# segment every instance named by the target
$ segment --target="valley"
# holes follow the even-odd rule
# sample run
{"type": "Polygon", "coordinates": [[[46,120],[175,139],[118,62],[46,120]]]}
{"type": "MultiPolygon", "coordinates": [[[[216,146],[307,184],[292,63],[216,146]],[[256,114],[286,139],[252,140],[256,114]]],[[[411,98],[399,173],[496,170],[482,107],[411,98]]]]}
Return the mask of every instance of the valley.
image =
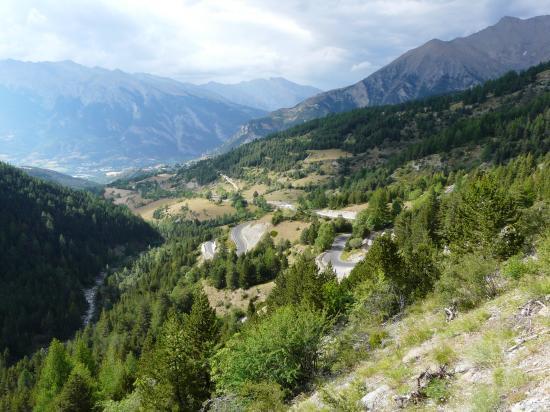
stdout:
{"type": "MultiPolygon", "coordinates": [[[[0,61],[0,101],[20,105],[23,119],[12,117],[13,106],[0,108],[0,159],[39,160],[74,175],[91,173],[106,180],[102,185],[47,169],[0,165],[0,411],[30,412],[259,411],[536,411],[549,409],[550,297],[550,52],[548,15],[526,19],[509,18],[469,36],[447,41],[433,40],[402,55],[355,85],[325,92],[276,77],[223,84],[213,81],[196,85],[155,76],[81,66],[73,62],[45,63],[0,61]],[[36,144],[36,129],[41,131],[35,152],[24,145],[36,144]]],[[[310,41],[309,32],[279,19],[277,25],[310,41]]]]}

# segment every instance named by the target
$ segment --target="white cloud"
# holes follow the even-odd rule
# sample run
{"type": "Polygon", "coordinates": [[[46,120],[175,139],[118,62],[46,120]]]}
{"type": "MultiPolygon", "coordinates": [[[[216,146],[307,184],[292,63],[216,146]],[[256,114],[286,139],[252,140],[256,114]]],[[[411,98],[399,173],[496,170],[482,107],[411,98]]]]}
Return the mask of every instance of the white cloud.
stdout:
{"type": "Polygon", "coordinates": [[[370,70],[373,66],[373,64],[371,62],[367,61],[363,61],[352,65],[350,70],[353,72],[357,71],[361,71],[370,70]]]}
{"type": "Polygon", "coordinates": [[[446,39],[469,34],[497,21],[504,15],[527,17],[550,12],[550,0],[392,0],[144,0],[1,0],[0,5],[0,57],[27,60],[59,60],[70,59],[86,65],[120,69],[132,72],[148,72],[194,82],[214,80],[231,82],[258,77],[282,76],[301,82],[328,88],[350,84],[366,76],[403,52],[435,37],[446,39]]]}

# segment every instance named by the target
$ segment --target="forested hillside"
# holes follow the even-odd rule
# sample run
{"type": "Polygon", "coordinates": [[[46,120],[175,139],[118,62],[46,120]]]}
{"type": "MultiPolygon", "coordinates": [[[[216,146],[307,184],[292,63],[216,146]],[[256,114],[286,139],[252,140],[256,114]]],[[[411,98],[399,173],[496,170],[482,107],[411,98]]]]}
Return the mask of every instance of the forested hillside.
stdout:
{"type": "Polygon", "coordinates": [[[65,343],[54,339],[47,348],[10,366],[0,357],[0,410],[35,411],[144,411],[244,410],[249,411],[358,411],[373,407],[368,398],[374,390],[384,402],[382,410],[430,408],[492,410],[507,409],[526,401],[543,406],[548,363],[544,354],[548,344],[546,296],[550,295],[550,159],[548,153],[550,126],[549,64],[518,74],[513,73],[467,92],[400,105],[361,110],[317,120],[178,171],[165,191],[188,189],[182,203],[203,196],[206,205],[232,203],[235,213],[215,218],[189,218],[186,202],[168,214],[168,204],[157,213],[156,223],[166,242],[145,252],[131,264],[111,274],[99,292],[100,317],[65,343]],[[320,256],[342,232],[348,236],[343,253],[364,253],[347,276],[337,276],[330,265],[320,269],[320,256]],[[252,219],[272,226],[254,246],[238,256],[233,224],[252,219]],[[264,196],[274,192],[291,192],[303,174],[324,177],[308,181],[294,206],[273,211],[264,196]],[[318,207],[362,206],[353,221],[320,217],[318,207]],[[319,163],[310,159],[334,149],[340,157],[319,163]],[[217,181],[225,187],[216,200],[209,184],[217,181]],[[212,241],[213,256],[208,257],[203,248],[205,241],[212,241]],[[258,288],[269,285],[270,294],[259,299],[258,288]],[[508,349],[524,345],[526,350],[516,357],[508,349]],[[281,179],[299,176],[281,190],[281,179]],[[533,367],[523,364],[532,356],[539,362],[533,367]],[[219,296],[234,296],[234,305],[219,296]]]}
{"type": "Polygon", "coordinates": [[[446,95],[397,105],[360,109],[311,121],[288,130],[242,146],[225,154],[201,161],[189,167],[180,170],[179,177],[184,181],[195,180],[202,184],[215,180],[220,172],[235,177],[244,176],[249,168],[258,167],[266,170],[285,171],[293,169],[298,161],[306,158],[310,149],[342,149],[354,154],[353,164],[346,164],[342,175],[347,176],[346,170],[358,171],[362,174],[367,174],[373,165],[368,152],[376,148],[386,153],[378,162],[384,164],[383,171],[389,173],[406,161],[468,145],[481,145],[485,147],[483,160],[500,162],[512,156],[529,151],[538,154],[546,153],[550,146],[544,131],[549,117],[548,104],[550,100],[549,63],[532,68],[519,74],[512,72],[498,79],[461,93],[446,95]]]}
{"type": "Polygon", "coordinates": [[[81,326],[86,306],[82,289],[90,285],[107,263],[159,240],[159,235],[147,224],[124,208],[114,206],[89,193],[67,189],[60,186],[30,177],[22,171],[2,163],[0,169],[0,281],[0,348],[7,351],[7,359],[15,360],[47,343],[54,337],[65,339],[81,326]]]}

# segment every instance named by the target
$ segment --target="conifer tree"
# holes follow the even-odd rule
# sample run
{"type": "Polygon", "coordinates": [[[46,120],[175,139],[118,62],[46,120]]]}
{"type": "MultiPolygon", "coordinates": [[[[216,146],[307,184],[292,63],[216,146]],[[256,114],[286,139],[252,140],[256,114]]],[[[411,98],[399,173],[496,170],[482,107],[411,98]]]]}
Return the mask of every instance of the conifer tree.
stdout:
{"type": "Polygon", "coordinates": [[[72,367],[70,360],[63,344],[56,339],[53,339],[49,347],[47,356],[37,384],[36,401],[35,411],[47,411],[51,410],[51,404],[55,397],[62,389],[71,371],[72,367]]]}
{"type": "Polygon", "coordinates": [[[211,392],[212,386],[209,373],[208,359],[217,341],[219,333],[219,326],[215,313],[210,307],[206,296],[202,291],[196,293],[190,315],[182,317],[172,312],[161,328],[159,339],[153,350],[142,357],[142,371],[138,386],[144,402],[149,407],[158,410],[168,410],[191,411],[200,409],[202,402],[207,399],[211,392]]]}
{"type": "Polygon", "coordinates": [[[92,412],[94,404],[93,393],[93,381],[87,368],[81,365],[76,365],[69,376],[56,402],[55,410],[61,412],[92,412]]]}

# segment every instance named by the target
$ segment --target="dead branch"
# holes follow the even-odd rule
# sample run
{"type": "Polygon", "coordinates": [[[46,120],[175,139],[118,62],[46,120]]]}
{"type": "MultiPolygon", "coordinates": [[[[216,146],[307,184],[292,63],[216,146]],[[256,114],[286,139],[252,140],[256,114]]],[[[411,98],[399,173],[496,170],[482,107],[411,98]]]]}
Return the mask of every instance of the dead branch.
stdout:
{"type": "Polygon", "coordinates": [[[540,336],[550,332],[550,329],[546,329],[538,333],[527,336],[528,337],[521,338],[517,344],[507,349],[506,352],[513,352],[527,342],[537,338],[540,336]]]}
{"type": "Polygon", "coordinates": [[[429,368],[417,377],[417,389],[406,395],[397,396],[393,397],[399,408],[405,408],[409,403],[416,404],[420,402],[426,398],[426,389],[432,380],[437,379],[450,379],[455,373],[448,370],[446,365],[442,365],[435,372],[431,372],[429,368]]]}
{"type": "Polygon", "coordinates": [[[445,307],[444,310],[446,317],[446,321],[447,323],[450,322],[456,318],[458,313],[457,311],[457,307],[456,303],[452,302],[454,303],[449,307],[445,307]]]}
{"type": "Polygon", "coordinates": [[[546,306],[541,300],[531,299],[517,309],[520,309],[520,315],[524,317],[528,317],[539,312],[541,310],[546,308],[546,306]]]}

